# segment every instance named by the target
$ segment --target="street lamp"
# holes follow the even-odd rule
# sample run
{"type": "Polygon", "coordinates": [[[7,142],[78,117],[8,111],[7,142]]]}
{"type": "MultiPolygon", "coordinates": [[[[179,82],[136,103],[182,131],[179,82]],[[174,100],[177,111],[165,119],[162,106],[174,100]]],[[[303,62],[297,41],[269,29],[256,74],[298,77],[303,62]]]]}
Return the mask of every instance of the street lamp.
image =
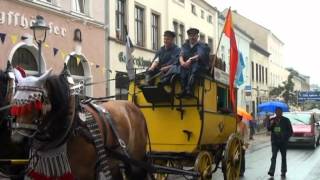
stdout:
{"type": "Polygon", "coordinates": [[[41,74],[41,68],[42,58],[41,54],[42,50],[42,43],[45,42],[47,31],[49,28],[44,20],[44,18],[42,16],[38,15],[36,17],[36,21],[34,22],[30,28],[31,29],[33,30],[34,39],[36,42],[38,46],[39,51],[38,55],[39,67],[39,77],[41,74]]]}

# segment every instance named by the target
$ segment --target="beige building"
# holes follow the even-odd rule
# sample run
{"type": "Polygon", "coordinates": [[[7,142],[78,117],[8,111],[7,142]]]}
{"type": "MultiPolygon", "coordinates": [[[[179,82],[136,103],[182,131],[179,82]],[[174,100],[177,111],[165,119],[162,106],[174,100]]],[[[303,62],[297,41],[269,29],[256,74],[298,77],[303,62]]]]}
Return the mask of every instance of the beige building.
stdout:
{"type": "MultiPolygon", "coordinates": [[[[269,59],[269,63],[268,83],[269,88],[277,87],[278,85],[282,85],[283,81],[287,80],[288,75],[288,71],[283,67],[283,49],[284,43],[278,38],[268,29],[239,14],[235,11],[233,11],[233,20],[236,25],[243,29],[254,38],[255,43],[266,51],[270,53],[269,59]]],[[[226,10],[223,12],[225,13],[228,11],[226,10]]]]}
{"type": "Polygon", "coordinates": [[[292,80],[294,84],[294,91],[309,91],[310,89],[310,77],[305,75],[301,74],[295,70],[291,68],[287,68],[287,69],[293,76],[292,80]]]}
{"type": "MultiPolygon", "coordinates": [[[[126,94],[128,84],[120,78],[126,71],[125,44],[126,28],[134,46],[133,57],[135,66],[137,72],[145,71],[153,59],[156,51],[162,46],[162,36],[164,31],[169,30],[175,31],[177,35],[176,44],[180,46],[184,42],[187,37],[186,30],[191,27],[197,27],[200,31],[200,39],[208,44],[213,48],[216,43],[217,39],[218,11],[203,0],[134,0],[116,0],[112,1],[108,1],[108,13],[107,17],[108,31],[108,40],[106,45],[108,50],[108,62],[105,66],[109,67],[108,78],[117,80],[110,82],[107,86],[110,95],[114,95],[126,94]]],[[[123,96],[117,98],[126,98],[123,96]]]]}
{"type": "MultiPolygon", "coordinates": [[[[7,59],[15,66],[21,66],[26,69],[28,75],[36,75],[40,72],[44,72],[53,67],[54,73],[58,73],[62,70],[63,62],[67,64],[76,81],[83,81],[88,82],[97,81],[101,81],[105,79],[104,74],[102,70],[105,65],[105,56],[104,39],[105,35],[104,28],[104,0],[98,0],[93,1],[73,0],[69,1],[57,0],[0,0],[0,33],[1,37],[0,46],[0,51],[1,57],[0,64],[0,68],[4,69],[7,59]],[[33,33],[30,27],[35,20],[36,15],[42,15],[50,28],[47,34],[46,40],[42,47],[42,60],[38,60],[38,47],[32,36],[33,33]],[[74,41],[75,37],[78,41],[74,41]]],[[[101,96],[105,96],[105,85],[98,85],[94,87],[86,87],[83,92],[85,95],[101,96]]]]}
{"type": "Polygon", "coordinates": [[[250,65],[250,78],[251,92],[248,87],[247,94],[249,97],[250,95],[251,103],[251,112],[257,113],[257,105],[261,103],[261,102],[268,101],[269,92],[268,85],[268,81],[270,81],[268,78],[269,64],[269,60],[268,60],[270,53],[266,51],[258,45],[253,42],[250,45],[250,59],[251,61],[249,67],[250,65]]]}

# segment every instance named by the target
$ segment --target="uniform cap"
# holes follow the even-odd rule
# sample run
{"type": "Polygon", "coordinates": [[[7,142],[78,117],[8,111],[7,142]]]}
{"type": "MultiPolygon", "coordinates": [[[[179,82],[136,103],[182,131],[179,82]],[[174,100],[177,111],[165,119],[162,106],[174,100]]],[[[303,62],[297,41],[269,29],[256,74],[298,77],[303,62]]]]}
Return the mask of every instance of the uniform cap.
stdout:
{"type": "Polygon", "coordinates": [[[167,36],[175,38],[176,35],[175,32],[167,30],[167,31],[164,32],[164,36],[167,36]]]}
{"type": "Polygon", "coordinates": [[[200,31],[196,28],[189,28],[187,31],[188,36],[190,34],[198,34],[199,32],[200,31]]]}

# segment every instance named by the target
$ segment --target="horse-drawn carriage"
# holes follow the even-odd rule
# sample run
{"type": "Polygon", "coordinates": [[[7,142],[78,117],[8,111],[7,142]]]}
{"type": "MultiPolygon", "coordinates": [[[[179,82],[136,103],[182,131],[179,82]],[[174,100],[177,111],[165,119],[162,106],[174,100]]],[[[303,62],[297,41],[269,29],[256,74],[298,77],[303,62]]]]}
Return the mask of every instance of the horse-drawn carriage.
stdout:
{"type": "MultiPolygon", "coordinates": [[[[219,69],[215,68],[216,80],[209,75],[204,75],[197,81],[193,97],[185,98],[181,98],[179,94],[181,90],[179,82],[173,77],[170,84],[166,86],[145,86],[143,75],[137,75],[135,80],[130,84],[129,93],[129,99],[137,105],[143,113],[146,119],[151,142],[148,154],[154,163],[178,168],[189,167],[194,171],[199,172],[202,179],[211,179],[212,172],[215,172],[221,163],[225,179],[232,180],[239,178],[241,154],[241,141],[236,134],[236,124],[235,115],[230,112],[230,103],[228,96],[228,77],[226,73],[219,69]]],[[[165,179],[166,174],[157,175],[158,179],[165,179]]]]}
{"type": "Polygon", "coordinates": [[[241,143],[239,138],[236,134],[236,123],[235,116],[229,111],[228,86],[222,80],[225,74],[216,68],[215,72],[220,74],[220,82],[205,74],[202,79],[197,82],[193,97],[187,99],[176,96],[180,90],[179,83],[173,82],[168,86],[141,86],[143,75],[137,74],[136,79],[130,83],[128,99],[136,105],[122,101],[110,101],[106,103],[98,99],[88,98],[82,103],[77,102],[71,92],[72,86],[66,82],[64,75],[50,76],[49,72],[38,78],[32,77],[24,79],[18,74],[17,78],[20,84],[12,104],[11,113],[16,116],[17,120],[15,127],[19,133],[29,136],[35,144],[32,148],[29,167],[31,171],[26,172],[37,177],[48,177],[71,178],[70,171],[81,177],[98,177],[96,173],[100,171],[108,175],[109,166],[103,163],[111,162],[104,157],[105,150],[109,152],[114,159],[125,162],[118,164],[120,168],[126,169],[125,173],[132,172],[135,166],[155,175],[155,179],[164,179],[170,174],[174,174],[204,179],[211,179],[211,174],[221,167],[227,180],[233,180],[238,179],[239,175],[241,156],[241,143]],[[85,115],[79,106],[87,111],[85,115]],[[147,146],[147,136],[150,140],[147,146]]]}

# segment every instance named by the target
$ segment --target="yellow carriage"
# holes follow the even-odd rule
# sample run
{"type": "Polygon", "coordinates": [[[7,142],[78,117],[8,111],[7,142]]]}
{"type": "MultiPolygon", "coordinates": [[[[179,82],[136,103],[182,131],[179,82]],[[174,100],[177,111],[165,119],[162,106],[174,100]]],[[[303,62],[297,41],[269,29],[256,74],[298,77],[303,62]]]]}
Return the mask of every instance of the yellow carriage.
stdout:
{"type": "MultiPolygon", "coordinates": [[[[241,155],[241,140],[236,134],[236,124],[235,115],[230,111],[231,107],[228,96],[228,75],[220,69],[215,68],[215,77],[204,75],[197,81],[193,98],[179,98],[180,84],[178,81],[173,81],[169,86],[141,86],[144,82],[143,74],[137,75],[135,80],[130,83],[128,99],[135,103],[143,112],[147,122],[151,147],[148,147],[149,155],[153,160],[153,163],[178,168],[189,168],[200,173],[202,179],[211,179],[212,174],[216,171],[221,163],[225,179],[230,180],[234,180],[239,178],[241,155]]],[[[158,174],[156,179],[166,179],[167,174],[158,174]]],[[[157,78],[155,84],[157,84],[157,78]]]]}

